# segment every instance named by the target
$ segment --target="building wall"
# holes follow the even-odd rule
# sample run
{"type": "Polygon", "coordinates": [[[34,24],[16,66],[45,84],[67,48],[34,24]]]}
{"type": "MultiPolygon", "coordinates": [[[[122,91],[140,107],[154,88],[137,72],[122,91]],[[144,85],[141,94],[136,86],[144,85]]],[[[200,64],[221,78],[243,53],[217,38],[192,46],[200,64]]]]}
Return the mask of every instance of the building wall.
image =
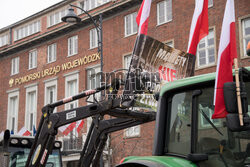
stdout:
{"type": "MultiPolygon", "coordinates": [[[[40,36],[69,26],[64,23],[60,23],[47,29],[47,16],[54,10],[58,10],[59,5],[30,20],[40,18],[41,22],[41,32],[25,38],[18,41],[14,41],[12,45],[3,46],[0,50],[2,57],[0,57],[0,82],[1,80],[0,89],[0,112],[2,120],[0,123],[0,132],[6,128],[6,123],[8,107],[8,91],[15,89],[19,89],[18,127],[18,130],[24,126],[25,112],[25,102],[26,86],[37,83],[38,87],[37,112],[37,125],[41,116],[41,110],[44,105],[44,81],[52,78],[57,77],[57,100],[65,98],[65,74],[75,71],[79,71],[79,92],[87,88],[86,83],[86,69],[95,65],[100,64],[100,60],[84,65],[76,67],[72,69],[61,71],[55,75],[51,75],[22,84],[10,87],[9,82],[11,78],[16,78],[20,77],[54,67],[73,60],[97,53],[97,49],[89,49],[89,30],[95,27],[92,24],[73,31],[67,31],[62,35],[53,39],[43,41],[37,45],[30,47],[4,57],[4,50],[19,45],[23,42],[37,38],[40,36]],[[68,38],[78,34],[78,54],[67,58],[68,48],[68,38]],[[47,64],[47,46],[57,42],[57,58],[56,62],[47,64]],[[33,49],[37,49],[38,53],[37,68],[28,71],[28,62],[29,52],[33,49]],[[20,56],[19,73],[13,76],[10,75],[11,65],[11,59],[20,56]]],[[[148,35],[163,42],[173,41],[175,49],[186,51],[188,43],[189,33],[193,11],[195,5],[195,1],[185,0],[173,0],[172,5],[172,21],[161,25],[157,25],[157,17],[156,4],[162,0],[154,0],[152,3],[150,16],[148,26],[148,35]]],[[[123,56],[132,53],[136,36],[136,34],[126,37],[124,35],[124,16],[138,11],[139,5],[131,7],[127,10],[119,12],[103,20],[103,41],[104,71],[109,72],[123,67],[123,56]]],[[[154,122],[141,125],[141,132],[139,137],[129,138],[124,138],[124,130],[116,132],[111,134],[112,164],[117,164],[124,157],[130,155],[151,155],[154,135],[154,122]]],[[[208,9],[209,15],[209,27],[215,29],[215,42],[216,52],[215,56],[217,57],[221,28],[226,0],[213,0],[213,6],[208,9]]],[[[250,17],[249,2],[248,0],[235,1],[236,21],[236,34],[238,57],[242,56],[241,39],[240,19],[246,16],[250,17]]],[[[195,75],[211,72],[215,72],[216,68],[216,62],[215,64],[204,68],[196,68],[195,75]]],[[[91,11],[92,15],[96,12],[110,8],[117,3],[123,1],[111,2],[91,11]]],[[[240,65],[245,66],[250,66],[249,58],[245,58],[240,60],[240,65]]],[[[87,105],[84,98],[79,101],[79,106],[87,105]]],[[[65,106],[59,106],[57,111],[63,111],[65,106]]],[[[85,121],[83,132],[86,132],[87,126],[85,121]]],[[[13,37],[14,29],[21,25],[14,25],[12,32],[13,37]]],[[[79,16],[86,17],[83,14],[79,16]]],[[[66,3],[61,7],[64,7],[66,3]]]]}

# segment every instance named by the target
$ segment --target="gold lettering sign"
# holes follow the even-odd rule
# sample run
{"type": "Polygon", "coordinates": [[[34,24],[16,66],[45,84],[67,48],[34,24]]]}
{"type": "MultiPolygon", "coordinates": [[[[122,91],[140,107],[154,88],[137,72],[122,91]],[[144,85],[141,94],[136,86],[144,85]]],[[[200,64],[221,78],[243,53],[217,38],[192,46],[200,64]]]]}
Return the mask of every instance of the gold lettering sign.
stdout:
{"type": "Polygon", "coordinates": [[[36,72],[31,74],[26,75],[22,77],[16,78],[15,79],[11,78],[9,81],[9,86],[11,87],[14,85],[18,85],[29,82],[29,81],[33,81],[38,79],[43,78],[47,76],[57,75],[60,71],[64,71],[75,68],[79,66],[85,65],[89,63],[94,62],[98,60],[100,60],[100,54],[98,53],[96,53],[91,55],[85,56],[81,58],[76,59],[70,62],[63,63],[63,64],[48,68],[41,71],[36,72]]]}

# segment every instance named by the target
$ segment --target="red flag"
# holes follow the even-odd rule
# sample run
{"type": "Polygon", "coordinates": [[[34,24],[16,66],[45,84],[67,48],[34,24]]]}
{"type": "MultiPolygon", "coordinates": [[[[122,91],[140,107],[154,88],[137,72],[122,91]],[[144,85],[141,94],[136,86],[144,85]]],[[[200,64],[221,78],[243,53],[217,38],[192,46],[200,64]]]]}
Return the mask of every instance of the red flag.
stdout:
{"type": "Polygon", "coordinates": [[[77,121],[76,125],[77,123],[76,128],[77,132],[79,133],[82,128],[83,128],[84,122],[83,120],[79,120],[81,121],[77,121]]]}
{"type": "Polygon", "coordinates": [[[225,106],[224,99],[223,90],[223,86],[225,82],[232,82],[233,80],[232,70],[233,60],[235,58],[237,58],[236,42],[235,25],[235,17],[234,0],[227,0],[224,16],[221,33],[220,40],[218,55],[218,60],[216,73],[216,77],[214,95],[214,102],[215,108],[214,113],[212,116],[213,119],[218,118],[222,118],[226,117],[227,113],[225,106]]]}
{"type": "Polygon", "coordinates": [[[68,124],[61,127],[59,127],[59,129],[66,137],[76,126],[76,122],[75,122],[68,124]]]}
{"type": "Polygon", "coordinates": [[[31,135],[30,131],[25,128],[24,126],[17,134],[17,135],[24,136],[30,136],[31,135]]]}
{"type": "Polygon", "coordinates": [[[188,48],[187,52],[191,54],[196,55],[197,46],[200,40],[206,36],[207,34],[208,36],[208,0],[196,0],[196,3],[194,12],[191,25],[189,39],[188,48]]]}
{"type": "Polygon", "coordinates": [[[139,27],[138,34],[142,34],[147,35],[148,25],[148,21],[150,12],[151,4],[151,0],[143,0],[142,4],[139,10],[137,17],[136,16],[136,21],[139,27]]]}

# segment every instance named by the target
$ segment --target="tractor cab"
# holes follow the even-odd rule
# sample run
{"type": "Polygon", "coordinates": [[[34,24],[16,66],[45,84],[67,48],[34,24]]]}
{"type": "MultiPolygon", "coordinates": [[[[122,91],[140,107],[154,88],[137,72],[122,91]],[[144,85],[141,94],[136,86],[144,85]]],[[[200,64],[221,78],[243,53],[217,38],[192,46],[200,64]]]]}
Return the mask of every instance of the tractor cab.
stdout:
{"type": "MultiPolygon", "coordinates": [[[[28,136],[27,137],[23,136],[16,136],[12,135],[8,137],[6,137],[6,132],[4,138],[5,139],[0,140],[0,162],[3,166],[4,167],[24,167],[28,157],[31,148],[34,141],[34,137],[28,136]]],[[[62,146],[60,141],[56,141],[55,140],[54,145],[52,152],[49,156],[47,163],[46,162],[46,167],[60,167],[62,166],[61,159],[61,150],[60,152],[61,146],[62,146]]]]}
{"type": "MultiPolygon", "coordinates": [[[[230,112],[226,118],[212,119],[212,115],[214,112],[214,108],[213,101],[214,95],[215,73],[210,74],[207,74],[183,79],[168,83],[162,88],[158,105],[154,143],[153,156],[145,157],[129,157],[125,158],[122,164],[118,165],[119,167],[132,166],[171,166],[186,167],[190,166],[211,167],[237,167],[250,166],[250,130],[249,126],[250,104],[250,75],[247,75],[242,78],[244,82],[244,92],[240,92],[244,97],[243,106],[245,106],[244,112],[244,126],[240,127],[237,113],[230,112]],[[231,119],[232,114],[234,119],[231,119]]],[[[236,102],[236,97],[232,97],[229,100],[229,106],[236,102]]]]}

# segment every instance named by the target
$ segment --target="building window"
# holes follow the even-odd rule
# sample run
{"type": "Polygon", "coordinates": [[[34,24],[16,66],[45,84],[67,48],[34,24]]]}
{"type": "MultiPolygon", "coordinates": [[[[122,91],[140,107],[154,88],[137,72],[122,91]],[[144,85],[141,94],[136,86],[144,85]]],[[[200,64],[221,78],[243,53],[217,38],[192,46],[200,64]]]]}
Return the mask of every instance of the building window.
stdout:
{"type": "Polygon", "coordinates": [[[68,38],[68,56],[72,56],[78,53],[78,36],[75,36],[68,38]]]}
{"type": "Polygon", "coordinates": [[[11,75],[14,75],[19,73],[19,57],[15,57],[17,58],[13,58],[11,62],[11,75]]]}
{"type": "MultiPolygon", "coordinates": [[[[65,97],[69,97],[78,94],[79,80],[78,82],[79,76],[78,71],[76,72],[70,73],[65,75],[65,97]]],[[[79,137],[78,139],[78,135],[75,127],[63,140],[63,144],[64,150],[70,150],[81,149],[81,142],[79,146],[78,147],[78,142],[81,141],[79,137]]],[[[70,102],[64,105],[66,110],[71,109],[78,107],[78,100],[77,100],[70,102]]]]}
{"type": "MultiPolygon", "coordinates": [[[[110,1],[111,0],[85,0],[80,2],[80,7],[87,11],[93,9],[102,5],[110,1]]],[[[82,11],[81,12],[82,14],[82,11]]]]}
{"type": "Polygon", "coordinates": [[[8,117],[7,122],[7,130],[8,128],[11,132],[16,133],[17,133],[18,123],[18,115],[19,99],[19,91],[14,91],[16,92],[12,92],[8,94],[8,114],[7,119],[8,117]]]}
{"type": "Polygon", "coordinates": [[[125,16],[124,18],[125,22],[125,36],[127,36],[132,35],[137,33],[138,25],[137,27],[136,18],[137,14],[136,12],[125,16]]]}
{"type": "Polygon", "coordinates": [[[49,15],[48,18],[48,27],[50,27],[59,23],[63,21],[61,21],[62,16],[63,18],[67,13],[68,8],[64,9],[62,9],[58,11],[56,11],[56,12],[49,15]]]}
{"type": "Polygon", "coordinates": [[[245,18],[247,19],[242,20],[243,38],[243,44],[244,56],[248,56],[246,54],[246,50],[248,42],[250,42],[250,18],[245,18]]]}
{"type": "Polygon", "coordinates": [[[37,86],[31,86],[26,88],[26,108],[25,123],[25,127],[31,132],[33,132],[33,127],[36,127],[37,108],[37,86]]]}
{"type": "MultiPolygon", "coordinates": [[[[56,79],[52,79],[54,80],[45,81],[45,103],[44,105],[50,104],[56,102],[57,98],[57,81],[56,79]]],[[[56,108],[55,109],[56,111],[56,108]]]]}
{"type": "Polygon", "coordinates": [[[95,48],[98,46],[98,36],[96,28],[92,29],[90,31],[90,49],[95,48]]]}
{"type": "Polygon", "coordinates": [[[125,136],[126,138],[135,137],[139,137],[140,135],[140,125],[139,125],[125,129],[125,136]]]}
{"type": "Polygon", "coordinates": [[[210,31],[209,29],[209,34],[205,37],[199,42],[197,50],[198,66],[199,67],[210,65],[215,63],[215,44],[214,31],[212,28],[210,31]]]}
{"type": "Polygon", "coordinates": [[[174,45],[173,41],[170,41],[165,43],[167,46],[174,47],[174,45]]]}
{"type": "Polygon", "coordinates": [[[56,43],[52,44],[48,46],[47,61],[49,63],[56,61],[57,47],[56,43]]]}
{"type": "MultiPolygon", "coordinates": [[[[199,107],[199,110],[203,110],[202,111],[213,124],[219,126],[217,125],[221,125],[221,120],[219,119],[211,119],[212,117],[212,113],[213,115],[214,111],[208,107],[203,107],[201,104],[199,107]]],[[[200,118],[201,116],[200,121],[201,119],[200,123],[202,128],[209,128],[207,127],[211,128],[211,125],[205,117],[201,114],[200,113],[200,118]]]]}
{"type": "Polygon", "coordinates": [[[168,22],[172,20],[172,0],[165,0],[163,1],[162,1],[158,3],[157,4],[157,25],[160,25],[168,22]]]}
{"type": "MultiPolygon", "coordinates": [[[[101,81],[100,66],[95,67],[90,69],[87,69],[87,87],[88,91],[90,89],[94,89],[98,87],[100,87],[101,81]]],[[[95,98],[98,100],[100,100],[101,94],[101,92],[95,94],[95,98]]],[[[93,96],[90,96],[88,100],[89,101],[94,101],[93,96]]]]}
{"type": "Polygon", "coordinates": [[[32,69],[37,67],[37,50],[32,50],[34,51],[30,51],[29,54],[29,69],[32,69]]]}
{"type": "Polygon", "coordinates": [[[208,0],[208,7],[212,7],[213,5],[213,0],[208,0]]]}
{"type": "Polygon", "coordinates": [[[8,40],[9,36],[7,34],[6,35],[0,36],[0,47],[4,46],[8,44],[9,44],[9,38],[8,40]]]}
{"type": "Polygon", "coordinates": [[[130,64],[132,56],[133,55],[128,55],[124,56],[124,67],[125,69],[129,69],[130,64]]]}
{"type": "Polygon", "coordinates": [[[33,22],[29,24],[16,29],[14,32],[14,39],[15,41],[26,37],[36,33],[40,31],[40,20],[33,22]]]}
{"type": "MultiPolygon", "coordinates": [[[[66,73],[65,84],[65,97],[68,97],[73,96],[77,94],[78,94],[78,73],[73,73],[72,75],[72,73],[68,75],[66,73]]],[[[70,109],[74,108],[78,106],[78,100],[75,100],[75,101],[65,104],[65,109],[70,109]]]]}

